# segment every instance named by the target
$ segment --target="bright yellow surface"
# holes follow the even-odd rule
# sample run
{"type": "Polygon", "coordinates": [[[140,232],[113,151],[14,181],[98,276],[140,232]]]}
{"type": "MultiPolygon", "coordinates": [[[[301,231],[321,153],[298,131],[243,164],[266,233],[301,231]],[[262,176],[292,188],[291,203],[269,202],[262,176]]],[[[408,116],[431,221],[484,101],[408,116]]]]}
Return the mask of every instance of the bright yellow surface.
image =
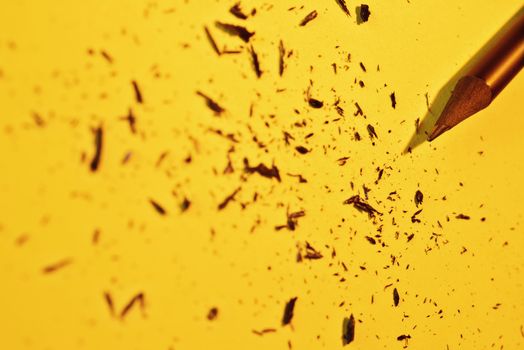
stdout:
{"type": "Polygon", "coordinates": [[[5,1],[0,12],[0,291],[0,349],[288,349],[342,349],[342,319],[355,315],[355,339],[346,349],[400,349],[407,344],[396,337],[410,334],[409,349],[524,349],[524,249],[523,207],[524,145],[522,140],[524,75],[518,76],[490,107],[431,144],[425,143],[406,156],[401,153],[415,130],[414,122],[427,112],[425,93],[431,100],[452,75],[520,8],[521,0],[487,1],[368,0],[372,16],[367,23],[356,25],[355,2],[348,1],[352,17],[347,17],[335,1],[241,1],[246,13],[255,7],[258,13],[243,22],[227,12],[235,1],[5,1]],[[250,42],[259,54],[263,76],[257,80],[244,43],[214,26],[215,20],[243,25],[256,33],[250,42]],[[356,193],[364,196],[362,185],[370,188],[368,203],[384,214],[374,220],[342,202],[356,193]],[[243,172],[243,159],[279,168],[282,182],[243,172]],[[88,170],[94,151],[92,128],[103,125],[104,145],[99,171],[88,170]],[[122,320],[111,314],[103,293],[111,294],[117,314],[139,292],[145,293],[144,310],[136,303],[122,320]],[[298,248],[307,242],[324,255],[323,259],[296,261],[298,248]],[[306,211],[295,231],[274,229],[286,222],[286,212],[306,211]],[[282,78],[278,74],[278,41],[293,52],[282,78]],[[217,56],[203,32],[207,25],[220,48],[241,49],[242,53],[217,56]],[[199,90],[216,100],[227,111],[216,118],[195,91],[199,90]],[[425,194],[419,224],[409,219],[417,209],[412,199],[418,188],[425,194]],[[298,296],[291,325],[281,326],[285,303],[298,296]],[[323,109],[310,109],[305,96],[312,80],[311,96],[324,101],[323,109]],[[137,119],[137,135],[123,119],[131,107],[137,119]],[[69,258],[69,264],[52,273],[43,273],[43,268],[69,258]],[[237,197],[220,212],[216,207],[239,186],[237,197]],[[138,105],[130,81],[137,80],[145,102],[138,105]],[[298,23],[314,9],[319,16],[302,28],[298,23]],[[167,216],[160,216],[149,202],[151,198],[165,207],[167,216]],[[379,137],[372,146],[366,125],[373,125],[379,137]],[[370,244],[365,237],[379,234],[384,246],[370,244]],[[229,148],[234,173],[224,174],[229,148]],[[340,117],[333,106],[337,96],[346,116],[340,117]],[[236,143],[209,130],[235,134],[236,143]],[[353,117],[357,101],[367,117],[353,117]],[[303,156],[294,150],[299,144],[313,151],[303,156]],[[399,306],[393,306],[393,287],[401,294],[399,306]],[[211,307],[219,308],[216,320],[206,318],[211,307]],[[179,207],[186,196],[192,203],[185,213],[179,207]],[[393,109],[388,95],[395,91],[398,105],[393,109]],[[252,333],[267,328],[277,329],[261,336],[252,333]],[[111,64],[101,56],[101,49],[114,58],[111,64]],[[307,184],[286,174],[303,174],[307,184]],[[168,152],[160,167],[155,165],[161,153],[168,152]],[[386,199],[391,191],[398,191],[397,201],[386,199]],[[34,113],[43,118],[44,126],[35,124],[34,113]],[[471,221],[455,219],[459,213],[471,216],[471,221]],[[282,131],[294,136],[286,146],[282,131]],[[95,230],[100,230],[98,243],[91,242],[95,230]],[[385,171],[377,185],[377,166],[385,171]],[[346,156],[350,159],[341,167],[336,160],[346,156]],[[132,158],[121,164],[128,151],[132,158]],[[364,89],[353,80],[364,80],[364,89]],[[363,140],[352,138],[356,130],[363,140]],[[253,137],[266,146],[260,149],[253,137]]]}

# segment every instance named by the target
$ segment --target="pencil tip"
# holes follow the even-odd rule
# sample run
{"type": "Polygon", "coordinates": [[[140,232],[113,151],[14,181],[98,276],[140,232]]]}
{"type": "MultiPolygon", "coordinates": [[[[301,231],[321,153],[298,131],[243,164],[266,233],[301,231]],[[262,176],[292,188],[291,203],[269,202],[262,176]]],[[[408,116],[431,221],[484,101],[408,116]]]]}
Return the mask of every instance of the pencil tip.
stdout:
{"type": "Polygon", "coordinates": [[[440,116],[433,130],[429,136],[427,141],[432,141],[440,135],[472,115],[483,109],[489,105],[493,96],[490,88],[484,80],[473,76],[464,76],[458,81],[452,94],[440,116]]]}
{"type": "Polygon", "coordinates": [[[437,124],[434,128],[430,135],[429,134],[428,141],[430,142],[437,138],[439,136],[446,131],[450,129],[450,127],[446,125],[441,124],[437,124]]]}

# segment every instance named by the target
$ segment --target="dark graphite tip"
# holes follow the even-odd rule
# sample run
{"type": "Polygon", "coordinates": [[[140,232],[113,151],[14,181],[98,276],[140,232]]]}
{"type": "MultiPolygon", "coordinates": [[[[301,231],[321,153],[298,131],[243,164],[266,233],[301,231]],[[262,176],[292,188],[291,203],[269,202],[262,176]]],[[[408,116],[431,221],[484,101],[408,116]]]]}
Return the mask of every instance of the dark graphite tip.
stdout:
{"type": "Polygon", "coordinates": [[[430,142],[432,141],[445,132],[450,129],[450,127],[446,125],[435,125],[434,129],[428,137],[428,141],[430,142]]]}

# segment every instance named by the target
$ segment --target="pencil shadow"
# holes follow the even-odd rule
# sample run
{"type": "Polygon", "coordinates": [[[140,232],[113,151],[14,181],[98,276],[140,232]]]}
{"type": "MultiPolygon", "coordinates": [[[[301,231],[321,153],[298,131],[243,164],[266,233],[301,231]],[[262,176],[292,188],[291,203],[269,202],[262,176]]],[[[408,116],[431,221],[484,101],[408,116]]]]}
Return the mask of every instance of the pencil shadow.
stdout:
{"type": "MultiPolygon", "coordinates": [[[[521,13],[524,12],[524,5],[484,46],[473,55],[471,59],[458,70],[440,89],[434,99],[430,103],[428,100],[428,109],[424,116],[420,122],[403,152],[404,154],[409,153],[414,149],[426,141],[436,122],[450,97],[454,87],[458,80],[468,72],[491,47],[500,39],[504,32],[521,13]]],[[[429,98],[426,94],[426,98],[429,99],[429,98]]]]}
{"type": "Polygon", "coordinates": [[[365,21],[362,17],[362,6],[360,5],[355,7],[355,11],[357,19],[357,24],[359,25],[367,21],[367,18],[365,21]]]}

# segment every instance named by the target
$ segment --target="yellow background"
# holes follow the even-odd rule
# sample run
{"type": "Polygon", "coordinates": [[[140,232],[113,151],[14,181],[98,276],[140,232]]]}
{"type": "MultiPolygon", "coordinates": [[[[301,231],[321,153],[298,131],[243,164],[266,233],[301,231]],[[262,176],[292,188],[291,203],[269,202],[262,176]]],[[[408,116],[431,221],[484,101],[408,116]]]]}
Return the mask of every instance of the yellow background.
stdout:
{"type": "Polygon", "coordinates": [[[431,101],[445,83],[521,7],[521,1],[431,1],[413,0],[369,1],[371,15],[368,23],[356,24],[355,2],[348,1],[351,17],[346,16],[334,1],[241,1],[246,13],[255,7],[258,13],[244,22],[227,13],[234,1],[5,1],[0,16],[0,349],[288,349],[341,349],[343,318],[355,315],[355,339],[347,349],[400,349],[407,344],[396,337],[409,333],[409,349],[522,349],[524,345],[523,175],[524,163],[522,98],[524,75],[517,76],[490,107],[430,144],[423,143],[410,154],[401,154],[415,131],[415,121],[427,112],[425,93],[431,101]],[[256,33],[250,42],[259,54],[263,76],[256,79],[244,43],[216,28],[215,20],[243,25],[256,33]],[[341,202],[355,194],[363,195],[362,184],[370,188],[368,202],[383,213],[374,225],[367,215],[341,202]],[[253,164],[276,164],[283,181],[242,174],[244,156],[253,164]],[[122,320],[110,314],[103,293],[112,295],[117,313],[140,291],[146,296],[143,314],[136,304],[122,320]],[[88,171],[94,150],[92,127],[104,127],[104,145],[99,172],[88,171]],[[325,257],[296,263],[297,249],[307,241],[325,257]],[[207,25],[221,48],[241,49],[241,54],[216,56],[204,34],[207,25]],[[278,41],[293,51],[282,78],[278,76],[278,41]],[[285,223],[287,212],[306,211],[295,231],[274,229],[285,223]],[[216,118],[195,91],[203,91],[227,110],[216,118]],[[291,325],[281,327],[284,306],[291,297],[298,297],[291,325]],[[417,188],[425,194],[419,224],[409,219],[417,209],[412,199],[417,188]],[[311,109],[304,98],[312,80],[311,95],[325,102],[323,109],[311,109]],[[123,120],[131,107],[138,120],[136,136],[123,120]],[[41,269],[67,258],[72,263],[46,275],[41,269]],[[370,244],[364,236],[375,236],[381,223],[384,246],[370,244]],[[145,103],[136,104],[131,82],[138,81],[145,103]],[[238,187],[242,189],[222,212],[216,207],[238,187]],[[168,215],[160,216],[148,202],[150,198],[164,205],[168,215]],[[298,23],[313,9],[319,16],[302,28],[298,23]],[[379,136],[373,147],[365,129],[371,123],[379,136]],[[238,144],[211,132],[211,128],[236,135],[238,144]],[[346,117],[339,117],[332,105],[338,96],[346,117]],[[230,146],[233,174],[223,174],[230,146]],[[353,117],[357,100],[367,117],[353,117]],[[400,305],[393,307],[392,288],[399,290],[400,305]],[[300,144],[313,151],[303,156],[293,149],[300,144]],[[295,136],[290,146],[284,143],[283,130],[295,136]],[[271,327],[277,331],[259,336],[252,331],[271,327]],[[207,312],[217,306],[218,318],[209,322],[207,312]],[[186,196],[192,204],[184,213],[179,206],[186,196]],[[286,173],[301,174],[309,181],[303,184],[286,173]],[[170,152],[160,166],[154,166],[161,153],[170,152]],[[394,190],[401,197],[393,202],[385,198],[394,190]],[[385,169],[383,178],[375,185],[378,167],[385,169]],[[393,110],[388,96],[395,93],[398,105],[393,110]],[[36,113],[46,122],[39,127],[32,117],[36,113]],[[101,57],[101,49],[112,56],[113,64],[101,57]],[[100,230],[99,244],[91,243],[96,229],[100,230]],[[341,167],[336,160],[347,155],[348,163],[341,167]],[[261,150],[253,140],[254,136],[268,147],[261,150]],[[471,216],[471,221],[455,219],[461,213],[471,216]],[[125,165],[121,159],[130,151],[132,156],[125,165]],[[293,126],[305,119],[306,127],[293,126]],[[363,140],[353,140],[355,130],[363,140]],[[364,80],[364,89],[353,80],[364,80]]]}

